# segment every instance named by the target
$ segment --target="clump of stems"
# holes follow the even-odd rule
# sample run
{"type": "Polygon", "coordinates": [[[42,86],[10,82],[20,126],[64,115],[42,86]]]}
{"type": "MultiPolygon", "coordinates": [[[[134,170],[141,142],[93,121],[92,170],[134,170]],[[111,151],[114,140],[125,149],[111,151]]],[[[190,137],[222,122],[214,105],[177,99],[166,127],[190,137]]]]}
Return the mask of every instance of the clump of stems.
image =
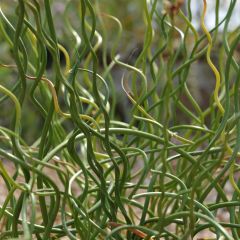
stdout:
{"type": "Polygon", "coordinates": [[[233,31],[229,31],[229,23],[237,0],[231,1],[223,19],[219,19],[219,0],[215,3],[215,27],[209,30],[205,24],[208,1],[199,4],[202,14],[199,20],[201,29],[196,29],[192,23],[191,1],[162,1],[154,0],[132,1],[140,17],[131,23],[120,17],[118,2],[79,0],[62,2],[61,25],[56,19],[54,4],[50,0],[36,1],[19,0],[8,5],[0,2],[0,45],[5,46],[6,54],[0,56],[0,105],[2,110],[0,132],[0,186],[7,192],[0,204],[0,239],[74,239],[192,239],[203,231],[217,239],[240,239],[239,197],[240,193],[238,176],[240,167],[238,162],[240,145],[239,94],[240,69],[237,54],[240,37],[239,27],[233,31]],[[191,70],[199,64],[206,64],[210,73],[202,76],[197,75],[195,81],[212,81],[214,86],[209,96],[196,97],[191,70]],[[141,44],[137,54],[129,53],[129,38],[134,45],[141,44]],[[137,24],[141,25],[144,34],[137,35],[137,24]],[[230,216],[227,220],[220,220],[223,214],[230,216]],[[8,172],[9,163],[13,170],[8,172]],[[231,192],[225,191],[230,186],[231,192]],[[132,35],[128,33],[130,27],[132,35]]]}

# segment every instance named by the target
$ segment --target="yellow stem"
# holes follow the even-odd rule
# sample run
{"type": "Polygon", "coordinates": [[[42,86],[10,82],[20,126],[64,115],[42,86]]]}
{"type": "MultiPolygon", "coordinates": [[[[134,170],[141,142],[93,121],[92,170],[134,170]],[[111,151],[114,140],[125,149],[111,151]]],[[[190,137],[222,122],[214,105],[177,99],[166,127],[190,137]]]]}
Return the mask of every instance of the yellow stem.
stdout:
{"type": "Polygon", "coordinates": [[[218,97],[218,94],[221,83],[220,73],[219,72],[211,60],[211,56],[210,58],[212,47],[212,39],[210,34],[207,29],[205,25],[204,20],[206,13],[207,8],[207,4],[206,0],[203,0],[204,5],[203,12],[201,16],[201,25],[202,29],[206,35],[207,37],[208,42],[207,57],[207,61],[210,67],[214,73],[215,74],[216,82],[214,92],[214,100],[216,103],[222,115],[224,112],[225,111],[218,97]]]}

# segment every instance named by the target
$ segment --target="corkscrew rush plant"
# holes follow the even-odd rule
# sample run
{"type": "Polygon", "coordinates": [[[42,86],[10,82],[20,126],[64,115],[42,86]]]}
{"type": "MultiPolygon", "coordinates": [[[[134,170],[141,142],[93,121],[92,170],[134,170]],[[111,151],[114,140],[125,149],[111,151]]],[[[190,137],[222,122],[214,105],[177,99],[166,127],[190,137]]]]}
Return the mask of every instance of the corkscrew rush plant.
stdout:
{"type": "Polygon", "coordinates": [[[240,135],[239,88],[240,74],[239,59],[240,27],[229,28],[237,4],[237,0],[216,0],[212,14],[215,20],[214,27],[210,28],[206,20],[212,5],[209,0],[197,1],[197,8],[201,16],[193,16],[193,3],[189,0],[97,1],[84,0],[74,1],[27,0],[9,1],[2,0],[0,4],[0,193],[0,239],[118,239],[179,239],[240,239],[240,219],[239,215],[240,199],[239,179],[240,135]],[[223,2],[227,5],[225,15],[220,14],[220,7],[223,2]],[[199,29],[194,22],[193,17],[198,21],[199,29]]]}

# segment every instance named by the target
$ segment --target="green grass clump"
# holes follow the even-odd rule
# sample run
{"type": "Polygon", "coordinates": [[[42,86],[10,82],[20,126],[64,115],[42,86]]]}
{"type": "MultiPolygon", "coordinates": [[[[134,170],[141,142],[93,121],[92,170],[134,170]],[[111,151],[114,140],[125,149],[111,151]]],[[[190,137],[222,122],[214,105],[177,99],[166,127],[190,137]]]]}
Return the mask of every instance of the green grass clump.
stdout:
{"type": "Polygon", "coordinates": [[[0,1],[0,107],[0,180],[2,195],[0,199],[0,239],[135,239],[198,239],[200,233],[219,239],[240,239],[240,227],[239,150],[240,145],[239,82],[240,77],[239,52],[240,28],[229,31],[229,22],[237,1],[230,1],[225,17],[220,19],[219,8],[221,1],[217,0],[215,8],[215,27],[209,30],[205,24],[208,2],[204,0],[198,7],[201,13],[199,20],[200,29],[196,29],[192,23],[191,0],[161,1],[156,0],[128,1],[97,1],[81,0],[77,1],[20,0],[16,1],[0,1]],[[206,72],[201,70],[201,66],[205,66],[206,72]]]}

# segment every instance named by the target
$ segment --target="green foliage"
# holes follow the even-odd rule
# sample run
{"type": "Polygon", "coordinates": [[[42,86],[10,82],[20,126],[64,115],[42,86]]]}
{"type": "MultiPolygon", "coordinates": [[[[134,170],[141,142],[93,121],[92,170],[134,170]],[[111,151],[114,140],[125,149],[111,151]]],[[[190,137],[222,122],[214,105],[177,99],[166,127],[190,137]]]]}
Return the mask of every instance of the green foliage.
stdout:
{"type": "Polygon", "coordinates": [[[219,19],[219,0],[216,0],[215,27],[209,31],[204,23],[207,1],[202,6],[200,22],[202,31],[197,30],[192,24],[191,0],[162,1],[155,0],[131,1],[94,1],[84,0],[55,1],[20,0],[16,1],[1,1],[0,6],[0,107],[0,160],[1,188],[7,190],[0,205],[0,239],[188,239],[196,237],[203,231],[207,234],[213,234],[218,239],[240,239],[239,200],[240,196],[238,159],[240,155],[239,87],[240,71],[238,60],[239,27],[230,33],[228,25],[237,0],[231,0],[224,19],[219,19]],[[229,219],[223,221],[220,216],[228,213],[229,219]],[[201,65],[205,65],[206,73],[201,70],[201,65]]]}

